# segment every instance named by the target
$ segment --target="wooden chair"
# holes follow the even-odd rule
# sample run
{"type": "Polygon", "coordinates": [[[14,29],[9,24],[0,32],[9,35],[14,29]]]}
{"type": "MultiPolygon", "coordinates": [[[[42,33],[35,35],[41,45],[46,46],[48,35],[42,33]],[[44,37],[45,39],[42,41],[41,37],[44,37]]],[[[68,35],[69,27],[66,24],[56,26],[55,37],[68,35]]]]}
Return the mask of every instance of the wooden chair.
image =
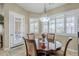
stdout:
{"type": "Polygon", "coordinates": [[[27,57],[29,54],[28,53],[27,42],[26,44],[26,40],[23,36],[24,44],[25,42],[26,53],[27,57]]]}
{"type": "Polygon", "coordinates": [[[47,36],[48,42],[54,42],[55,36],[56,35],[52,33],[48,33],[47,36]]]}
{"type": "Polygon", "coordinates": [[[34,33],[30,33],[28,34],[27,35],[28,39],[33,40],[35,39],[35,34],[34,33]]]}
{"type": "Polygon", "coordinates": [[[35,40],[32,40],[26,39],[23,37],[25,43],[26,49],[26,55],[29,56],[37,55],[36,47],[35,40]]]}
{"type": "Polygon", "coordinates": [[[64,51],[57,51],[56,55],[59,56],[66,56],[66,52],[69,44],[72,40],[72,38],[69,38],[67,41],[64,51]]]}

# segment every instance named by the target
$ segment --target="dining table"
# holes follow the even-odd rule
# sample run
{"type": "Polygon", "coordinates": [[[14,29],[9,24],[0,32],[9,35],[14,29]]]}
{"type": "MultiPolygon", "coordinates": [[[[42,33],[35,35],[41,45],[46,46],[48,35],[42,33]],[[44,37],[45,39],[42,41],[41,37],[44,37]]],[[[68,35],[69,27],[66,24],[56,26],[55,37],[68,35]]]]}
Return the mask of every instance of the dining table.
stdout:
{"type": "Polygon", "coordinates": [[[48,39],[46,37],[44,42],[40,41],[38,40],[40,39],[35,39],[37,51],[44,51],[45,52],[45,56],[47,52],[52,51],[57,51],[61,49],[62,47],[62,43],[60,41],[48,42],[48,39]],[[45,48],[44,49],[40,48],[39,42],[44,43],[45,43],[45,48]]]}

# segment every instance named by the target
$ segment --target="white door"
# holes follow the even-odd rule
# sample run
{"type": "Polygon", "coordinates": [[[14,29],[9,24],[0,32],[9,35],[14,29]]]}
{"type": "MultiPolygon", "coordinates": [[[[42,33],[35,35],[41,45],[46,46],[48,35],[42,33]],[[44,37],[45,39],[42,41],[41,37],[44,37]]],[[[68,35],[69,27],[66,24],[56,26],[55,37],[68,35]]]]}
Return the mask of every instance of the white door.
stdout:
{"type": "Polygon", "coordinates": [[[22,38],[24,35],[24,16],[16,13],[10,12],[9,15],[9,40],[10,44],[9,42],[10,45],[8,46],[12,47],[22,44],[23,44],[23,39],[22,38]]]}

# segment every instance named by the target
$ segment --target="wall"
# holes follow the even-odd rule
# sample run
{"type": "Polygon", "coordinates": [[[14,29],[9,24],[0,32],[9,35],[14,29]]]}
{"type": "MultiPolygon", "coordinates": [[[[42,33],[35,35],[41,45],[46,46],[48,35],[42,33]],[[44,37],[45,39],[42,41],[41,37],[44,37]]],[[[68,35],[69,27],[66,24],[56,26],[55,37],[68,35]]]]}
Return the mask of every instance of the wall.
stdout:
{"type": "MultiPolygon", "coordinates": [[[[48,13],[48,15],[52,15],[63,12],[74,10],[79,9],[79,3],[68,3],[63,6],[50,10],[46,13],[48,13]]],[[[68,48],[72,50],[76,50],[77,51],[78,50],[77,45],[78,47],[77,37],[74,37],[73,35],[73,39],[71,43],[70,43],[68,48]]],[[[63,45],[64,48],[65,46],[66,41],[67,42],[68,37],[67,36],[57,35],[56,36],[56,40],[61,41],[63,45]]]]}
{"type": "MultiPolygon", "coordinates": [[[[60,7],[52,9],[48,11],[47,12],[48,16],[60,13],[69,11],[79,9],[79,3],[68,3],[60,7]]],[[[71,43],[70,43],[68,48],[72,50],[78,51],[77,45],[78,47],[77,37],[74,37],[73,35],[73,39],[71,43]]],[[[68,36],[58,35],[56,35],[56,40],[61,41],[63,45],[64,48],[65,46],[66,41],[67,43],[68,36]]],[[[45,14],[41,13],[42,16],[45,14]]]]}
{"type": "Polygon", "coordinates": [[[11,11],[21,14],[25,16],[25,21],[26,27],[25,25],[26,34],[28,31],[27,26],[28,28],[28,21],[27,23],[28,19],[28,16],[26,11],[20,7],[15,4],[4,4],[4,18],[5,16],[4,21],[4,28],[5,28],[4,32],[5,30],[4,35],[4,49],[8,49],[9,47],[9,11],[11,11]]]}
{"type": "MultiPolygon", "coordinates": [[[[77,37],[74,37],[73,35],[72,39],[73,39],[69,44],[68,49],[74,51],[78,52],[77,51],[78,49],[76,48],[78,47],[77,44],[77,37]]],[[[55,40],[57,40],[61,42],[63,47],[65,47],[67,41],[69,37],[68,36],[56,35],[55,40]]]]}
{"type": "MultiPolygon", "coordinates": [[[[31,13],[27,12],[27,11],[16,4],[12,3],[13,4],[10,3],[6,4],[8,3],[4,4],[4,12],[3,10],[4,14],[4,18],[5,16],[4,23],[4,29],[5,27],[4,34],[4,48],[5,50],[9,48],[9,11],[11,11],[21,14],[25,16],[25,32],[27,35],[29,28],[28,29],[29,24],[29,21],[28,21],[31,14],[32,17],[31,13]]],[[[34,15],[35,15],[35,14],[34,13],[34,15]]]]}

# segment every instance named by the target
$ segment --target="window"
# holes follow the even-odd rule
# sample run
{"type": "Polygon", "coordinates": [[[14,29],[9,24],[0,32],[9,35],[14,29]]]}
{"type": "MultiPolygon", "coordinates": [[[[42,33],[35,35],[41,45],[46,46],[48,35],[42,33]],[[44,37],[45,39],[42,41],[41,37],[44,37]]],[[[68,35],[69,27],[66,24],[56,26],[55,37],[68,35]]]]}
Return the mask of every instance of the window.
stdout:
{"type": "Polygon", "coordinates": [[[49,33],[55,33],[55,19],[51,20],[49,22],[49,33]]]}
{"type": "Polygon", "coordinates": [[[34,24],[35,28],[35,33],[38,33],[38,28],[39,30],[38,26],[38,22],[37,22],[34,24]]]}
{"type": "Polygon", "coordinates": [[[42,33],[48,33],[49,32],[49,33],[56,33],[56,34],[65,35],[66,33],[67,35],[74,35],[74,34],[77,34],[77,24],[76,24],[77,22],[76,21],[77,21],[76,17],[74,15],[69,15],[69,12],[68,15],[67,14],[66,15],[64,15],[63,17],[62,16],[60,17],[60,15],[59,15],[59,18],[58,15],[57,16],[55,15],[55,16],[50,17],[51,19],[49,20],[49,22],[46,21],[46,22],[42,22],[39,24],[38,21],[36,21],[37,19],[31,19],[31,21],[30,21],[30,33],[38,33],[39,32],[39,28],[41,30],[42,33]],[[41,27],[38,26],[41,25],[41,27]],[[64,16],[66,16],[64,17],[64,16]],[[55,18],[55,17],[57,17],[55,18]],[[69,16],[68,15],[69,15],[69,16]],[[53,18],[52,18],[53,17],[53,18]]]}
{"type": "Polygon", "coordinates": [[[34,32],[35,28],[34,29],[35,25],[33,23],[31,24],[30,25],[30,33],[34,33],[35,31],[34,32]]]}
{"type": "Polygon", "coordinates": [[[71,17],[66,17],[66,33],[69,34],[75,34],[76,33],[75,26],[76,28],[75,23],[75,17],[73,16],[69,16],[71,17]]]}
{"type": "Polygon", "coordinates": [[[38,22],[37,21],[33,21],[33,19],[30,19],[30,33],[38,33],[39,29],[38,26],[38,22]]]}
{"type": "Polygon", "coordinates": [[[56,18],[56,33],[58,33],[63,34],[64,32],[64,18],[56,18]]]}
{"type": "Polygon", "coordinates": [[[47,33],[48,31],[48,22],[42,22],[42,33],[47,33]]]}

